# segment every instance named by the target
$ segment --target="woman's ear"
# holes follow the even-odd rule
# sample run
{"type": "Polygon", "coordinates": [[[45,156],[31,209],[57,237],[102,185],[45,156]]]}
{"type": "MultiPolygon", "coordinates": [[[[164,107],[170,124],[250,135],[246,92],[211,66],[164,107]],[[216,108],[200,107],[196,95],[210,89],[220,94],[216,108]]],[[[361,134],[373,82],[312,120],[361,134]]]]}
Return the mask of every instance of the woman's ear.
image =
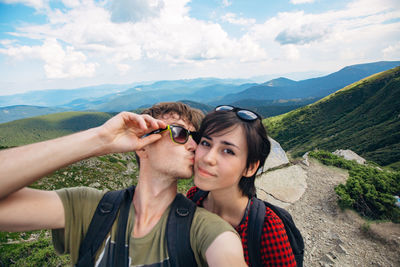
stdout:
{"type": "Polygon", "coordinates": [[[258,169],[259,165],[260,165],[260,161],[257,161],[257,162],[250,164],[249,168],[245,169],[243,174],[242,176],[246,177],[250,177],[254,175],[258,169]]]}

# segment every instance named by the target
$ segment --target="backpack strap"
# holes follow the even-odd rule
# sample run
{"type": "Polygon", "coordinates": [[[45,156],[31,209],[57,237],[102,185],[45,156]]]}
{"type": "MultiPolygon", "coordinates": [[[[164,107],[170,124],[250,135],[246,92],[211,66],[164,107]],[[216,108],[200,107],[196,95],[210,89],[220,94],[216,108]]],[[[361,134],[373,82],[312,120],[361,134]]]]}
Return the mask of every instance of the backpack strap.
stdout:
{"type": "Polygon", "coordinates": [[[190,266],[197,266],[190,242],[190,230],[194,214],[196,209],[196,205],[190,200],[185,197],[181,194],[177,194],[171,206],[168,218],[167,225],[167,244],[169,257],[171,266],[183,267],[190,266]]]}
{"type": "Polygon", "coordinates": [[[208,195],[209,191],[204,191],[200,189],[198,189],[198,190],[194,195],[192,199],[193,202],[196,203],[202,198],[204,198],[208,195]]]}
{"type": "Polygon", "coordinates": [[[118,267],[124,267],[128,266],[129,252],[129,246],[126,245],[126,230],[130,207],[133,199],[133,195],[134,191],[127,189],[125,192],[123,202],[121,206],[120,211],[116,236],[116,244],[114,256],[114,262],[113,266],[118,267]]]}
{"type": "Polygon", "coordinates": [[[261,238],[262,232],[265,216],[266,208],[264,202],[255,197],[252,198],[253,203],[251,206],[249,213],[248,232],[248,239],[247,243],[248,247],[249,259],[250,266],[254,267],[263,266],[261,260],[261,238]]]}
{"type": "Polygon", "coordinates": [[[93,216],[87,232],[84,239],[80,245],[78,261],[75,267],[94,266],[94,257],[96,252],[101,245],[104,241],[112,226],[116,218],[119,209],[123,200],[126,199],[126,193],[133,196],[134,190],[134,186],[132,186],[127,189],[124,189],[116,191],[110,191],[105,194],[100,201],[93,216]]]}
{"type": "Polygon", "coordinates": [[[286,232],[289,241],[296,261],[297,267],[302,267],[304,258],[304,241],[300,231],[296,226],[289,212],[284,209],[267,202],[264,202],[265,206],[269,207],[282,221],[284,225],[286,232]]]}

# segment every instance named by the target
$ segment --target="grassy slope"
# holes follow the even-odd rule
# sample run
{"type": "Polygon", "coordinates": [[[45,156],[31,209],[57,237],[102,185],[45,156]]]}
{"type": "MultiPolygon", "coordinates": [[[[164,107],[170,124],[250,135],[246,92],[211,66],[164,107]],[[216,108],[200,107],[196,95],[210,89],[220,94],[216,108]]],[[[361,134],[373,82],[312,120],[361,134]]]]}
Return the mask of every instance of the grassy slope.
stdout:
{"type": "Polygon", "coordinates": [[[10,147],[22,145],[45,140],[54,138],[101,125],[104,122],[112,116],[108,114],[99,112],[62,112],[64,113],[59,113],[41,116],[0,124],[0,146],[10,147]]]}
{"type": "Polygon", "coordinates": [[[329,150],[344,149],[350,149],[368,159],[383,165],[395,164],[400,161],[400,122],[399,118],[400,106],[400,66],[391,70],[377,74],[348,86],[325,98],[315,103],[282,115],[264,120],[270,135],[278,141],[284,149],[289,151],[296,156],[300,155],[305,152],[317,148],[329,150]]]}

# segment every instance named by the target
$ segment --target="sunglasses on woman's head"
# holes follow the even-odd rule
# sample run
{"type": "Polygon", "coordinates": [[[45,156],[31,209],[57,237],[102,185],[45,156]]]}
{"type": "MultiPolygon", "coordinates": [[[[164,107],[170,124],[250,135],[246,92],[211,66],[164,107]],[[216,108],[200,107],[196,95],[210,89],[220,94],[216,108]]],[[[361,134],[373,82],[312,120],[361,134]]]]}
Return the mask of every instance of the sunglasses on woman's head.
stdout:
{"type": "Polygon", "coordinates": [[[228,105],[220,105],[215,108],[215,111],[231,111],[235,112],[238,117],[243,120],[248,121],[253,121],[258,119],[262,120],[261,116],[254,112],[250,110],[240,108],[228,105]]]}
{"type": "Polygon", "coordinates": [[[169,130],[170,134],[170,138],[171,138],[173,142],[180,144],[185,144],[188,140],[190,135],[197,144],[199,142],[200,138],[200,137],[199,133],[194,131],[190,131],[181,126],[173,125],[167,125],[167,127],[162,129],[158,129],[147,134],[142,137],[144,137],[148,136],[152,134],[157,134],[169,130]]]}

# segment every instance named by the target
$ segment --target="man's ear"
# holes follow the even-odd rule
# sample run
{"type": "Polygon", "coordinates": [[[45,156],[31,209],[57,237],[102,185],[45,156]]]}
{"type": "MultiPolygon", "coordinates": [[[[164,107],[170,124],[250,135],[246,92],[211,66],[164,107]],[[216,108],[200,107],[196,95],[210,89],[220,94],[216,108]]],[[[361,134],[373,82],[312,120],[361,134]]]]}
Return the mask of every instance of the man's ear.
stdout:
{"type": "Polygon", "coordinates": [[[250,164],[249,168],[245,169],[242,176],[246,177],[250,177],[254,175],[256,172],[260,164],[260,161],[257,161],[257,162],[250,164]]]}

